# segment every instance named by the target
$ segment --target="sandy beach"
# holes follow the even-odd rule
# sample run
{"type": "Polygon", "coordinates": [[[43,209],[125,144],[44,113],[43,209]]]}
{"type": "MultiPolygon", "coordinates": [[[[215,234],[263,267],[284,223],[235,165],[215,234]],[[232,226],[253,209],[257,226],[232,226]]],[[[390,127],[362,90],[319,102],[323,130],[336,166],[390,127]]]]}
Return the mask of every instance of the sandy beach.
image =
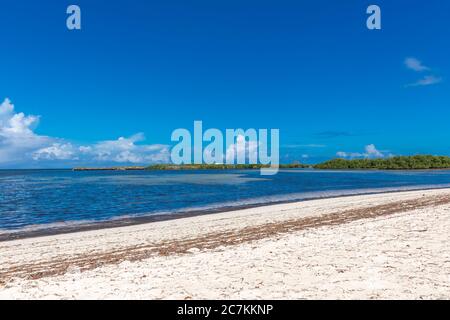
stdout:
{"type": "Polygon", "coordinates": [[[138,225],[0,242],[0,299],[229,299],[450,299],[450,189],[439,189],[341,197],[267,206],[138,225]]]}

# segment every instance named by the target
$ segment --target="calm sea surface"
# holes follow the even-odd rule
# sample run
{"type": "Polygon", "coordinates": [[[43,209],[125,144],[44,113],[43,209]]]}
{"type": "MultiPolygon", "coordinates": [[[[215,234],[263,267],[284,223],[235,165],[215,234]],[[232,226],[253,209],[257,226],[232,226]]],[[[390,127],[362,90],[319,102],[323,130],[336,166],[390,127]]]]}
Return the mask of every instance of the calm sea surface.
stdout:
{"type": "Polygon", "coordinates": [[[105,171],[73,172],[69,170],[0,170],[0,234],[36,228],[44,229],[62,225],[89,223],[162,214],[178,214],[191,211],[202,211],[207,212],[218,208],[243,206],[351,194],[413,189],[446,187],[450,187],[450,171],[325,171],[303,170],[282,170],[275,176],[260,176],[259,171],[129,171],[121,172],[105,171]]]}

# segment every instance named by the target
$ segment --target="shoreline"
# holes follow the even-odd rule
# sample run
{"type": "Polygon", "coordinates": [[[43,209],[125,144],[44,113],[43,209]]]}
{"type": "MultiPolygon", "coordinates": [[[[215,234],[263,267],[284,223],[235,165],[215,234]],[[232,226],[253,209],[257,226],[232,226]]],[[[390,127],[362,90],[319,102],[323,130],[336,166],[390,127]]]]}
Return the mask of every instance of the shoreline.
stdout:
{"type": "Polygon", "coordinates": [[[450,250],[447,245],[450,240],[450,188],[330,198],[268,206],[138,225],[0,242],[0,298],[73,298],[204,299],[351,298],[450,298],[450,250]]]}
{"type": "MultiPolygon", "coordinates": [[[[103,221],[81,222],[73,221],[73,225],[67,225],[54,227],[40,228],[33,230],[14,231],[4,230],[0,231],[0,243],[10,241],[74,233],[106,229],[111,229],[129,226],[133,226],[164,221],[168,221],[206,215],[211,215],[233,211],[265,207],[268,206],[286,204],[292,204],[323,199],[331,199],[358,196],[394,193],[413,191],[419,191],[438,190],[450,188],[449,186],[426,187],[418,186],[411,186],[404,189],[386,190],[367,189],[351,190],[355,193],[320,196],[312,196],[301,199],[281,200],[242,205],[234,205],[203,209],[193,210],[187,210],[171,213],[153,214],[131,217],[120,217],[103,221]]],[[[343,192],[347,190],[335,190],[343,192]]],[[[38,227],[43,227],[46,225],[42,225],[38,227]]]]}

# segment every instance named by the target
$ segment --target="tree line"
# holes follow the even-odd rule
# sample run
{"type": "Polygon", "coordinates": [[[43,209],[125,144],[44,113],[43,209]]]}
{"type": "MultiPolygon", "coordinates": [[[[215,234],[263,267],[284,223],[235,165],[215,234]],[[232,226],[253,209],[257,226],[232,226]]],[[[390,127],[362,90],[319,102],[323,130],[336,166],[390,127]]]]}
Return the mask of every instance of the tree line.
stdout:
{"type": "Polygon", "coordinates": [[[381,158],[371,159],[367,158],[361,159],[347,159],[337,158],[312,166],[317,169],[368,169],[391,170],[397,170],[404,169],[402,170],[415,169],[450,169],[450,157],[444,156],[420,155],[416,155],[414,156],[399,156],[387,158],[381,158]]]}

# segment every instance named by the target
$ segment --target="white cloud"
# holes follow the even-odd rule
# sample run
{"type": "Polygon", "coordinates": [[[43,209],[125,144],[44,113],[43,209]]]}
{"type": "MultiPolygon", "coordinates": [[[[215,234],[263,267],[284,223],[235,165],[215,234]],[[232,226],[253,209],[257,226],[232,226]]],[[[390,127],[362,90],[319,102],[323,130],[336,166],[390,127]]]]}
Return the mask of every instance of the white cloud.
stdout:
{"type": "Polygon", "coordinates": [[[77,160],[78,158],[76,155],[76,150],[72,144],[68,143],[53,143],[52,145],[47,147],[41,148],[32,153],[33,160],[77,160]]]}
{"type": "Polygon", "coordinates": [[[442,78],[441,77],[437,77],[432,75],[427,75],[429,76],[424,76],[423,78],[418,80],[417,82],[410,84],[406,85],[409,87],[414,86],[426,86],[436,84],[441,82],[442,80],[442,78]]]}
{"type": "MultiPolygon", "coordinates": [[[[442,81],[442,78],[434,75],[427,75],[413,83],[405,85],[408,87],[427,86],[439,83],[442,81]]],[[[406,58],[404,62],[407,68],[417,72],[431,71],[431,68],[430,68],[426,66],[419,60],[415,58],[411,57],[407,58],[406,58]]]]}
{"type": "Polygon", "coordinates": [[[341,158],[381,158],[386,156],[384,152],[380,151],[376,148],[374,144],[370,144],[365,146],[365,152],[361,153],[357,152],[348,152],[340,151],[336,153],[336,157],[337,156],[341,158]]]}
{"type": "Polygon", "coordinates": [[[2,120],[4,115],[8,115],[12,113],[14,109],[14,107],[11,102],[7,97],[0,106],[0,121],[2,120]]]}
{"type": "Polygon", "coordinates": [[[39,117],[35,116],[26,116],[22,113],[14,113],[14,106],[9,99],[5,99],[0,105],[0,164],[14,164],[23,161],[32,151],[43,147],[49,144],[51,140],[49,137],[36,135],[33,130],[37,125],[39,121],[39,117]]]}
{"type": "Polygon", "coordinates": [[[170,157],[169,146],[159,144],[149,145],[141,144],[145,139],[144,135],[140,133],[127,138],[123,136],[116,140],[102,141],[86,145],[80,145],[60,138],[38,135],[34,131],[39,122],[39,117],[31,115],[27,116],[23,113],[16,113],[13,105],[9,99],[5,99],[0,106],[0,167],[34,167],[43,165],[50,166],[63,166],[67,164],[73,164],[80,163],[92,165],[98,165],[114,163],[121,164],[144,164],[162,162],[168,162],[170,157]]]}
{"type": "Polygon", "coordinates": [[[365,154],[369,157],[384,157],[383,153],[382,153],[378,150],[376,148],[374,144],[368,144],[370,145],[366,145],[365,148],[366,153],[365,154]]]}
{"type": "Polygon", "coordinates": [[[0,131],[4,136],[11,135],[9,136],[17,135],[15,136],[26,135],[32,135],[34,127],[38,124],[39,118],[35,116],[26,116],[22,113],[14,113],[14,106],[9,99],[5,99],[0,106],[0,131]]]}
{"type": "Polygon", "coordinates": [[[80,151],[85,154],[90,155],[97,161],[110,161],[120,163],[131,163],[136,164],[140,163],[169,162],[169,147],[165,145],[140,145],[136,143],[146,140],[145,137],[141,132],[128,138],[121,137],[116,140],[102,141],[89,146],[81,146],[80,151]]]}
{"type": "Polygon", "coordinates": [[[404,62],[407,68],[417,72],[429,71],[431,69],[423,64],[421,61],[413,57],[407,57],[404,62]]]}

